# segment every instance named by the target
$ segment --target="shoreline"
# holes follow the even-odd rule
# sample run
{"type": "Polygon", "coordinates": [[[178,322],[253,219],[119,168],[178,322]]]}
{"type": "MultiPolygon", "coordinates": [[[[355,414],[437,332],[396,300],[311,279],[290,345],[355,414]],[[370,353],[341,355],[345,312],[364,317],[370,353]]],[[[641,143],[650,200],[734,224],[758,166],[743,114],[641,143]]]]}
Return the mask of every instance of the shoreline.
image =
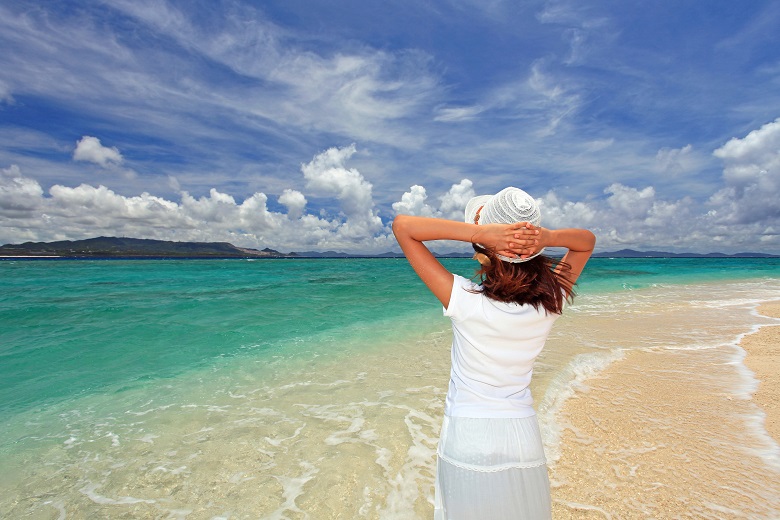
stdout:
{"type": "MultiPolygon", "coordinates": [[[[752,399],[765,413],[765,428],[767,432],[776,442],[780,443],[780,324],[761,326],[756,332],[748,334],[741,339],[740,346],[746,353],[746,357],[743,362],[747,368],[753,372],[755,377],[758,381],[758,388],[753,392],[752,399]]],[[[757,309],[757,314],[773,318],[780,318],[780,301],[762,303],[757,309]]]]}
{"type": "Polygon", "coordinates": [[[774,404],[780,394],[780,378],[775,375],[780,367],[780,329],[766,316],[780,317],[780,301],[762,299],[752,303],[704,298],[706,289],[687,296],[687,302],[642,311],[636,341],[624,336],[620,341],[624,356],[576,384],[575,391],[557,411],[559,453],[550,466],[554,518],[566,519],[651,518],[771,518],[780,505],[777,429],[780,407],[774,404]],[[754,316],[752,333],[743,329],[748,312],[754,316]]]}

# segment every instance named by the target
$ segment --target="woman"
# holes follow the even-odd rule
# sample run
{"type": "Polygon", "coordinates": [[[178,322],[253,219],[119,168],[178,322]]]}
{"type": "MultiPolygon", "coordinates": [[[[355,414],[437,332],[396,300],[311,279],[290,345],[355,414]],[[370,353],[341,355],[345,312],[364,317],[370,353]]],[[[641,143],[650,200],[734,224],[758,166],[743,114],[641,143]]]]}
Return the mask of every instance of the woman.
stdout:
{"type": "Polygon", "coordinates": [[[573,286],[593,251],[596,236],[584,229],[551,230],[540,226],[541,217],[537,203],[525,191],[510,187],[493,196],[474,197],[467,205],[465,222],[399,215],[393,222],[393,231],[406,257],[417,274],[444,306],[444,314],[451,318],[453,327],[452,366],[439,445],[435,492],[435,519],[457,520],[543,519],[551,517],[550,489],[541,438],[529,389],[534,360],[543,347],[553,323],[561,314],[565,301],[573,298],[573,286]],[[447,271],[424,245],[425,241],[442,239],[471,242],[482,267],[478,273],[482,280],[480,285],[447,271]],[[547,247],[567,248],[565,256],[557,263],[540,253],[547,247]]]}

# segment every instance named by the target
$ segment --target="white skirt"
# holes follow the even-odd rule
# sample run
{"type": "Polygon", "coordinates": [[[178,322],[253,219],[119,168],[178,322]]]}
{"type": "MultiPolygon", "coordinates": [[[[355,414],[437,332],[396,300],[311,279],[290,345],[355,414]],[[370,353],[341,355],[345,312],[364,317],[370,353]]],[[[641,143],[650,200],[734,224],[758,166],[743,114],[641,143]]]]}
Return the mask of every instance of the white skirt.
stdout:
{"type": "Polygon", "coordinates": [[[444,417],[438,450],[438,459],[435,486],[435,520],[494,520],[513,519],[542,520],[551,518],[550,488],[542,442],[536,415],[524,418],[488,418],[444,417]]]}

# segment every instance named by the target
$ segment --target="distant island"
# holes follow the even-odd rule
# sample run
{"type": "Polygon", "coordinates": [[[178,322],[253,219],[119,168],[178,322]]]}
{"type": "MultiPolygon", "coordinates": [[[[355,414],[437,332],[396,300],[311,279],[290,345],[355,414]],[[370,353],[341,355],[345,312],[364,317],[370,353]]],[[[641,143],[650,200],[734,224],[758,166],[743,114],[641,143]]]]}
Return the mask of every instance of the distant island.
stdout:
{"type": "MultiPolygon", "coordinates": [[[[226,242],[182,242],[116,237],[99,237],[84,240],[45,242],[27,242],[20,244],[9,244],[0,246],[0,257],[49,258],[269,258],[402,258],[402,253],[390,252],[372,255],[366,254],[354,254],[332,251],[318,252],[314,251],[283,253],[269,248],[260,250],[238,247],[226,242]]],[[[593,257],[610,258],[763,258],[778,257],[778,255],[745,252],[735,254],[713,253],[706,254],[688,253],[673,253],[658,251],[637,251],[629,249],[624,249],[619,251],[595,253],[593,257]]],[[[442,258],[468,258],[472,253],[449,253],[436,255],[442,258]]]]}
{"type": "Polygon", "coordinates": [[[750,252],[745,252],[733,254],[717,253],[712,253],[702,254],[686,252],[682,253],[676,253],[657,251],[637,251],[629,249],[625,249],[613,252],[606,252],[594,253],[593,257],[610,258],[775,258],[780,256],[771,254],[750,252]]]}
{"type": "Polygon", "coordinates": [[[98,237],[84,240],[45,242],[28,242],[20,244],[9,244],[0,246],[0,256],[44,258],[48,257],[71,258],[111,258],[115,257],[130,258],[281,258],[295,257],[295,254],[284,254],[269,248],[261,250],[237,247],[227,242],[180,242],[132,238],[98,237]]]}

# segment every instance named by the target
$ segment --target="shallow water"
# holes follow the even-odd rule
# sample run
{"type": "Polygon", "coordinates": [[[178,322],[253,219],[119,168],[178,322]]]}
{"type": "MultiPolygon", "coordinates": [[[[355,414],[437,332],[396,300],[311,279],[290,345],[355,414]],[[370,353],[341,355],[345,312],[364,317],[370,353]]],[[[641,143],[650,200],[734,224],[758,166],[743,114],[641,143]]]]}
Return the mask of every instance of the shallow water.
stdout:
{"type": "MultiPolygon", "coordinates": [[[[450,334],[448,320],[401,260],[336,261],[280,262],[92,262],[85,265],[28,263],[13,266],[0,262],[4,299],[0,300],[3,335],[3,395],[8,398],[2,415],[0,509],[14,518],[422,518],[431,517],[434,457],[448,376],[450,334]]],[[[570,517],[647,518],[673,495],[685,497],[680,515],[704,519],[715,510],[728,519],[734,510],[765,519],[777,496],[777,447],[762,431],[760,412],[747,398],[755,382],[741,364],[737,338],[765,320],[751,312],[757,303],[780,295],[780,266],[761,262],[765,272],[734,270],[735,263],[699,268],[699,282],[683,286],[651,262],[612,262],[594,260],[590,285],[583,280],[580,297],[558,323],[538,363],[533,386],[551,465],[555,506],[570,517]],[[656,384],[675,395],[689,396],[689,387],[706,389],[699,409],[674,416],[658,412],[672,406],[653,391],[656,384]],[[604,381],[597,404],[631,413],[603,426],[619,440],[615,446],[584,428],[606,412],[585,402],[604,381]],[[690,461],[704,461],[686,481],[677,465],[657,465],[646,458],[666,447],[690,461]],[[735,493],[702,493],[705,471],[716,458],[712,471],[735,493]],[[676,435],[676,445],[664,437],[681,418],[699,434],[676,435]],[[582,482],[603,482],[605,486],[589,492],[582,482]],[[616,384],[612,369],[627,380],[616,384]],[[743,280],[712,283],[713,278],[743,280]],[[595,456],[593,464],[576,463],[595,456]],[[723,451],[723,442],[738,448],[723,451]]],[[[468,274],[469,262],[448,261],[452,267],[468,274]]],[[[691,277],[692,264],[676,264],[691,277]]]]}

